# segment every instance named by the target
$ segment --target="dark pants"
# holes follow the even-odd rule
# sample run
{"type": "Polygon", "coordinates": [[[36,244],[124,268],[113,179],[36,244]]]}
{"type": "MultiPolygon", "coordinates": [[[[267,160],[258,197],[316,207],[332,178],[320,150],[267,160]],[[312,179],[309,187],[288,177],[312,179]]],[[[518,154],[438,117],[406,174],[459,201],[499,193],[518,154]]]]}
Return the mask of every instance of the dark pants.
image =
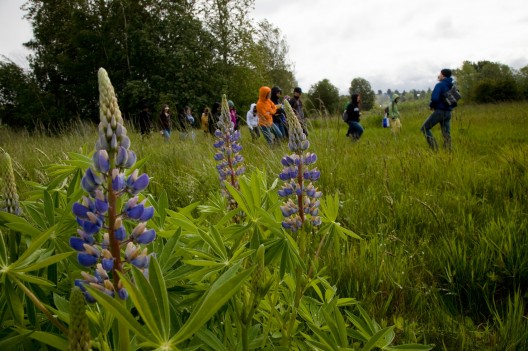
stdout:
{"type": "Polygon", "coordinates": [[[348,122],[347,122],[349,126],[346,137],[347,136],[350,136],[355,140],[359,139],[363,133],[364,129],[359,122],[354,121],[350,121],[348,122]]]}
{"type": "Polygon", "coordinates": [[[438,150],[438,146],[437,142],[432,133],[431,130],[436,124],[440,124],[443,138],[444,140],[444,149],[451,150],[451,137],[450,133],[451,125],[451,111],[435,110],[426,120],[423,124],[421,128],[422,133],[424,134],[429,145],[432,150],[438,150]]]}

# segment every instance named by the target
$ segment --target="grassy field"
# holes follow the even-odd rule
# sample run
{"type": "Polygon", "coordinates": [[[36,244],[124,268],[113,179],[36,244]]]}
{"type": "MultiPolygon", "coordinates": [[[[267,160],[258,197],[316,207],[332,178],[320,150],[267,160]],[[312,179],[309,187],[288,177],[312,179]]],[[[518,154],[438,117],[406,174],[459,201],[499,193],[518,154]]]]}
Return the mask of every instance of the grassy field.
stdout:
{"type": "MultiPolygon", "coordinates": [[[[311,119],[308,138],[318,158],[317,165],[322,174],[318,186],[326,194],[339,193],[341,204],[339,221],[364,239],[351,241],[323,258],[341,295],[357,298],[371,315],[383,324],[395,324],[399,341],[434,343],[438,350],[527,350],[528,343],[528,103],[470,106],[461,106],[454,111],[452,125],[453,151],[431,152],[419,128],[429,113],[426,106],[401,103],[402,127],[400,135],[393,136],[390,130],[381,128],[381,111],[366,112],[362,119],[365,131],[360,141],[353,142],[345,137],[346,126],[339,117],[311,119]]],[[[163,190],[168,193],[170,208],[182,207],[197,201],[205,201],[219,189],[211,137],[197,130],[195,139],[180,139],[176,132],[168,144],[156,133],[143,139],[133,130],[130,134],[133,147],[139,158],[148,158],[143,170],[153,177],[148,191],[156,196],[163,190]]],[[[76,129],[56,137],[0,129],[0,145],[12,158],[21,200],[25,199],[29,181],[45,184],[49,181],[46,165],[66,160],[71,152],[87,152],[92,150],[96,134],[95,126],[79,122],[76,129]]],[[[254,168],[264,170],[271,183],[281,170],[280,159],[288,152],[286,143],[269,149],[263,138],[252,143],[247,127],[242,128],[243,155],[249,172],[254,168]]],[[[440,143],[441,137],[438,125],[433,131],[440,143]]]]}

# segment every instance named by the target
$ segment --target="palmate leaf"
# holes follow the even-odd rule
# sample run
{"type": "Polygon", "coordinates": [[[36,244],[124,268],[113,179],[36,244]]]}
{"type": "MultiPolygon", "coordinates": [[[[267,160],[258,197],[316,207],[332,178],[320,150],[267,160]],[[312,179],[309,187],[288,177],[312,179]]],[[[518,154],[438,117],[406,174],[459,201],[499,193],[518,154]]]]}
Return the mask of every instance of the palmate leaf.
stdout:
{"type": "Polygon", "coordinates": [[[192,311],[191,315],[184,325],[171,340],[174,344],[178,344],[188,339],[202,327],[218,310],[222,306],[239,290],[241,286],[254,270],[255,266],[247,270],[237,273],[241,265],[239,262],[229,269],[218,278],[208,289],[192,311]]]}
{"type": "Polygon", "coordinates": [[[33,226],[26,220],[22,217],[12,214],[5,212],[0,211],[0,224],[15,231],[32,236],[38,235],[42,231],[33,226]]]}
{"type": "Polygon", "coordinates": [[[280,268],[280,277],[283,278],[285,273],[294,274],[296,267],[300,266],[302,269],[306,269],[305,264],[300,257],[298,247],[295,241],[288,233],[281,231],[277,238],[268,241],[264,243],[265,247],[265,261],[266,265],[275,262],[279,264],[280,268]]]}

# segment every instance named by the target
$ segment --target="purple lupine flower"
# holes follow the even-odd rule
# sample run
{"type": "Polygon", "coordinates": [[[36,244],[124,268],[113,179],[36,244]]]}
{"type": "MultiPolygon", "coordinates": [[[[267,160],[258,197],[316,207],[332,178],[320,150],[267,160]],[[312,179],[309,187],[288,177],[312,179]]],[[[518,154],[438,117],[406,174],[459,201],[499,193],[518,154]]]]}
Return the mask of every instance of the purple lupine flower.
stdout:
{"type": "Polygon", "coordinates": [[[240,132],[234,128],[231,118],[226,96],[222,96],[221,115],[218,124],[219,129],[214,132],[216,139],[213,145],[217,150],[213,158],[218,162],[217,169],[222,187],[222,193],[228,198],[228,202],[231,209],[235,208],[237,204],[231,197],[224,187],[224,181],[228,181],[232,186],[238,189],[238,184],[237,177],[241,175],[246,171],[243,165],[244,158],[239,153],[243,147],[239,144],[240,136],[240,132]]]}
{"type": "Polygon", "coordinates": [[[87,169],[81,181],[82,188],[90,195],[83,197],[82,201],[73,205],[72,210],[81,229],[77,230],[78,237],[70,237],[70,246],[78,252],[78,263],[86,267],[96,267],[92,275],[86,272],[81,272],[83,279],[76,280],[75,284],[81,288],[87,301],[96,302],[84,286],[87,284],[111,296],[117,295],[124,300],[128,295],[121,282],[117,272],[125,273],[123,264],[126,262],[137,265],[148,277],[148,256],[146,247],[142,250],[141,246],[152,242],[156,237],[155,231],[146,227],[147,221],[153,217],[155,208],[146,205],[146,200],[140,201],[139,195],[149,184],[148,174],[139,174],[136,168],[127,178],[124,173],[136,163],[136,155],[130,148],[130,142],[117,102],[113,88],[104,69],[98,71],[99,84],[100,120],[94,154],[92,158],[93,166],[87,169]],[[131,220],[140,222],[128,238],[123,220],[131,220]],[[126,243],[134,245],[131,241],[136,243],[132,260],[128,248],[124,252],[120,249],[126,243]],[[119,203],[116,199],[122,196],[129,196],[122,210],[117,208],[119,203]]]}
{"type": "Polygon", "coordinates": [[[287,199],[280,208],[285,219],[282,224],[284,228],[295,232],[299,230],[307,219],[314,226],[320,225],[321,221],[318,215],[320,202],[316,199],[321,197],[322,193],[315,188],[312,182],[317,181],[320,177],[320,171],[315,168],[309,168],[317,161],[317,157],[314,153],[306,152],[310,144],[305,135],[300,124],[291,107],[286,100],[283,105],[288,123],[289,137],[289,141],[288,145],[293,154],[284,156],[281,160],[281,163],[284,167],[278,178],[285,182],[282,187],[278,192],[279,196],[287,199]]]}

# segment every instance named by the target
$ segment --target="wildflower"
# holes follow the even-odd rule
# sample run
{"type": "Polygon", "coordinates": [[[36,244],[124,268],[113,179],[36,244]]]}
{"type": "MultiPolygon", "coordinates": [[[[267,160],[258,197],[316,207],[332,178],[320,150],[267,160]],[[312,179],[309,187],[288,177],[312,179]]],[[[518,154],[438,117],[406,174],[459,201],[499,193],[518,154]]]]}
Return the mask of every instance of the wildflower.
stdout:
{"type": "Polygon", "coordinates": [[[284,156],[280,161],[284,168],[278,177],[284,182],[282,187],[278,192],[279,196],[287,199],[280,208],[285,219],[282,223],[283,227],[294,232],[299,230],[307,219],[313,226],[317,226],[321,224],[321,220],[318,215],[320,202],[318,199],[322,196],[322,192],[318,191],[313,182],[317,181],[320,177],[320,171],[310,167],[316,162],[317,158],[316,154],[306,151],[310,145],[297,118],[288,102],[284,101],[284,107],[288,123],[289,131],[289,141],[288,145],[293,154],[284,156]]]}
{"type": "MultiPolygon", "coordinates": [[[[218,150],[213,157],[218,162],[217,167],[220,182],[224,185],[223,181],[228,181],[232,186],[238,189],[237,177],[243,174],[245,170],[243,164],[244,158],[239,153],[243,147],[239,144],[240,134],[239,130],[234,130],[234,126],[231,120],[229,108],[226,96],[222,96],[221,115],[218,124],[219,128],[214,133],[216,139],[213,145],[218,150]]],[[[231,209],[236,207],[236,202],[232,199],[227,191],[223,188],[222,192],[229,200],[231,209]]]]}
{"type": "Polygon", "coordinates": [[[79,264],[86,267],[95,267],[94,276],[82,271],[83,279],[76,280],[75,284],[82,290],[87,301],[96,302],[88,293],[84,285],[89,285],[111,296],[118,296],[123,299],[129,295],[120,283],[118,272],[125,273],[124,264],[131,264],[143,270],[143,274],[148,275],[148,249],[140,247],[152,242],[156,237],[155,231],[147,228],[147,221],[154,216],[154,208],[146,205],[146,200],[140,201],[139,195],[149,184],[148,174],[140,174],[136,168],[127,178],[124,172],[136,163],[136,154],[130,150],[130,142],[117,102],[113,88],[105,70],[101,68],[98,73],[99,84],[100,120],[94,154],[92,158],[93,166],[87,169],[81,182],[82,188],[89,194],[72,206],[72,211],[81,229],[77,230],[78,237],[70,237],[70,246],[76,250],[79,264]],[[130,220],[140,222],[128,236],[123,220],[130,220]],[[129,196],[121,211],[117,207],[117,199],[125,194],[129,196]],[[136,249],[132,254],[128,248],[123,253],[121,247],[126,243],[136,249]]]}

